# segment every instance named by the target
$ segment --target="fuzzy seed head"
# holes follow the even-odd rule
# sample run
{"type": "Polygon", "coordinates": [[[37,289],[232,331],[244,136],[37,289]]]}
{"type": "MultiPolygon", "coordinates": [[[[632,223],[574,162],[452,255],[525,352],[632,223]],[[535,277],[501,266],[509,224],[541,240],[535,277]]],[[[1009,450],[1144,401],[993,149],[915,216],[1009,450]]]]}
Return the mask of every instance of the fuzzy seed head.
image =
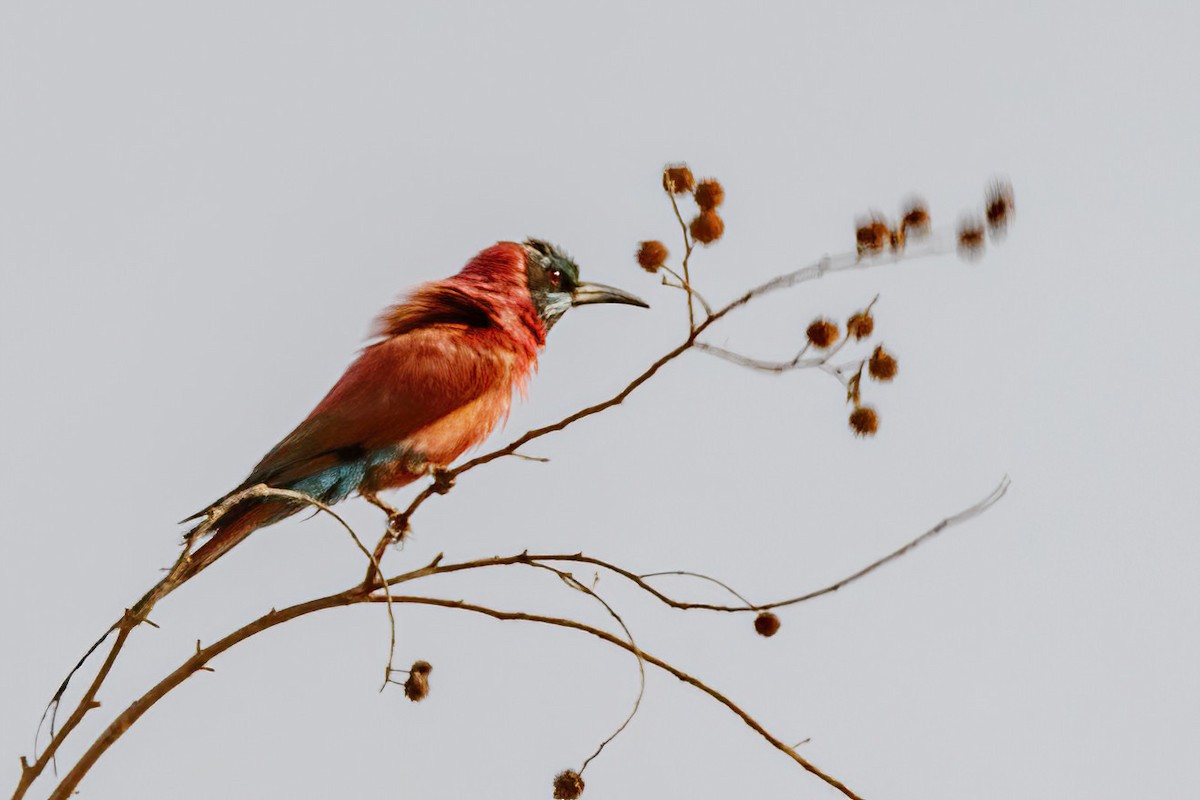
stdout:
{"type": "Polygon", "coordinates": [[[874,409],[868,406],[859,406],[852,411],[849,418],[849,424],[856,436],[865,437],[872,436],[877,432],[878,426],[878,417],[874,409]]]}
{"type": "Polygon", "coordinates": [[[960,222],[957,234],[957,250],[960,258],[970,261],[975,261],[982,257],[985,245],[985,231],[982,222],[976,218],[967,218],[960,222]]]}
{"type": "Polygon", "coordinates": [[[885,351],[880,344],[873,352],[868,363],[869,374],[876,380],[882,382],[890,382],[897,375],[898,365],[896,358],[885,351]]]}
{"type": "Polygon", "coordinates": [[[828,319],[820,318],[810,324],[806,331],[807,340],[815,347],[822,349],[828,348],[838,340],[840,334],[836,323],[828,319]]]}
{"type": "Polygon", "coordinates": [[[874,328],[874,320],[869,311],[860,311],[852,315],[847,322],[847,336],[859,341],[870,336],[873,332],[874,328]]]}
{"type": "Polygon", "coordinates": [[[701,244],[708,245],[716,241],[722,237],[724,230],[724,222],[715,210],[704,210],[690,222],[689,230],[693,239],[701,244]]]}
{"type": "Polygon", "coordinates": [[[418,702],[424,699],[429,692],[428,676],[432,668],[429,662],[420,660],[413,663],[410,669],[408,678],[403,685],[405,695],[411,702],[418,702]]]}
{"type": "Polygon", "coordinates": [[[757,615],[754,621],[754,626],[757,633],[762,636],[767,638],[771,637],[777,633],[781,626],[779,618],[773,613],[769,611],[764,611],[757,615]]]}
{"type": "Polygon", "coordinates": [[[703,210],[712,210],[720,206],[724,198],[724,190],[722,186],[717,180],[709,178],[699,182],[695,188],[694,198],[698,206],[703,210]]]}
{"type": "Polygon", "coordinates": [[[856,236],[857,252],[859,256],[872,255],[882,252],[888,245],[891,239],[891,232],[885,219],[876,213],[871,216],[859,219],[856,224],[856,236]]]}
{"type": "Polygon", "coordinates": [[[663,178],[663,187],[669,194],[684,194],[692,191],[695,187],[695,182],[693,174],[686,164],[680,163],[679,164],[669,165],[664,169],[663,178]]]}
{"type": "Polygon", "coordinates": [[[908,202],[903,213],[901,224],[901,229],[908,238],[919,238],[929,234],[931,223],[930,218],[925,202],[917,197],[908,202]]]}
{"type": "Polygon", "coordinates": [[[988,227],[994,235],[1003,232],[1015,214],[1015,207],[1012,186],[1006,181],[996,180],[987,188],[985,195],[985,214],[988,227]]]}
{"type": "Polygon", "coordinates": [[[662,242],[655,240],[641,242],[636,257],[640,266],[649,273],[655,273],[662,267],[669,255],[667,248],[662,242]]]}
{"type": "Polygon", "coordinates": [[[555,777],[553,787],[553,800],[575,800],[580,797],[584,789],[584,781],[578,773],[568,769],[560,773],[555,777]]]}

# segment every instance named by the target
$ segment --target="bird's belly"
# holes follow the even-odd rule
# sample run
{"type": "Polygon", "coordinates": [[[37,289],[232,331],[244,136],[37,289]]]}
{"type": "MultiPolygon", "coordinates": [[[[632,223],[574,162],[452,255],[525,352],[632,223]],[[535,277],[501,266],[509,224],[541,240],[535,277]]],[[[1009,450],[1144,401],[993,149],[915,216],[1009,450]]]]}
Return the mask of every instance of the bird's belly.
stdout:
{"type": "Polygon", "coordinates": [[[396,457],[380,459],[369,468],[362,487],[374,491],[404,486],[433,469],[448,466],[464,452],[485,440],[499,421],[507,416],[511,403],[511,388],[506,387],[488,393],[419,429],[404,439],[394,450],[396,457]]]}
{"type": "Polygon", "coordinates": [[[405,445],[414,451],[422,454],[433,465],[448,465],[467,450],[481,443],[492,431],[499,421],[507,416],[511,402],[511,387],[505,386],[501,389],[487,392],[474,400],[415,432],[406,439],[405,445]]]}

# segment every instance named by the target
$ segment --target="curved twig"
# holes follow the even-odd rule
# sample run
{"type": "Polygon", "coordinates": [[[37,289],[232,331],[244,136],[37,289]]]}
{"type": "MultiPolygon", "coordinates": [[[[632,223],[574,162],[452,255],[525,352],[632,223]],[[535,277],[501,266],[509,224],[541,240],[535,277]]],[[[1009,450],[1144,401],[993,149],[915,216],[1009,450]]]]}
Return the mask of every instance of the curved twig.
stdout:
{"type": "MultiPolygon", "coordinates": [[[[791,747],[767,731],[760,723],[721,692],[671,664],[643,650],[640,654],[644,660],[707,694],[733,712],[749,727],[806,770],[853,800],[862,799],[840,781],[828,774],[800,755],[791,747]]],[[[609,643],[632,652],[634,648],[629,643],[606,631],[573,620],[519,612],[507,612],[465,602],[418,596],[394,596],[394,602],[427,605],[470,611],[506,621],[526,621],[567,628],[590,634],[609,643]]]]}

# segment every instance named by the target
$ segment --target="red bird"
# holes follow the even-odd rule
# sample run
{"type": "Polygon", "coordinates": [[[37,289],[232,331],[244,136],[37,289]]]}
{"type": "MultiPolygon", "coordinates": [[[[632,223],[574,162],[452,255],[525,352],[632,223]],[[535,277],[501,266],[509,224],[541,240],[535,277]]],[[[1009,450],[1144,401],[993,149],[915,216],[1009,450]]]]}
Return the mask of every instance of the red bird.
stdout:
{"type": "MultiPolygon", "coordinates": [[[[570,307],[598,303],[621,303],[649,307],[641,300],[616,288],[579,282],[578,266],[557,247],[532,238],[524,243],[501,242],[480,252],[455,277],[422,285],[405,300],[387,309],[377,320],[372,333],[381,339],[367,347],[305,420],[265,455],[245,481],[225,498],[257,484],[298,491],[330,505],[354,493],[386,509],[377,492],[400,487],[446,466],[468,449],[481,443],[508,413],[514,389],[523,391],[550,328],[570,307]]],[[[181,578],[190,578],[255,530],[303,510],[301,504],[277,498],[249,498],[230,509],[211,526],[212,537],[194,553],[181,578]]],[[[220,500],[189,519],[205,516],[220,500]]]]}

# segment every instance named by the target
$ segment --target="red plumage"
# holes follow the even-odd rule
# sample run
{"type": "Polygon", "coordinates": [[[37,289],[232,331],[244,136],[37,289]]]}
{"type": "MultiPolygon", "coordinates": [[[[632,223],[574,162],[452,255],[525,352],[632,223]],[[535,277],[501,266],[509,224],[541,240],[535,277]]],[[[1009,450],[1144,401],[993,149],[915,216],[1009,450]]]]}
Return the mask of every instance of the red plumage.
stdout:
{"type": "MultiPolygon", "coordinates": [[[[403,486],[434,469],[449,464],[466,450],[481,443],[509,412],[514,389],[523,391],[548,331],[530,295],[526,246],[505,241],[482,251],[455,277],[419,286],[406,300],[384,311],[372,331],[382,339],[368,346],[308,417],[261,460],[236,492],[259,483],[298,490],[329,503],[336,502],[356,490],[363,494],[403,486]]],[[[214,523],[212,537],[194,553],[183,579],[191,577],[256,529],[302,510],[300,504],[274,499],[253,499],[240,504],[214,523]]]]}

